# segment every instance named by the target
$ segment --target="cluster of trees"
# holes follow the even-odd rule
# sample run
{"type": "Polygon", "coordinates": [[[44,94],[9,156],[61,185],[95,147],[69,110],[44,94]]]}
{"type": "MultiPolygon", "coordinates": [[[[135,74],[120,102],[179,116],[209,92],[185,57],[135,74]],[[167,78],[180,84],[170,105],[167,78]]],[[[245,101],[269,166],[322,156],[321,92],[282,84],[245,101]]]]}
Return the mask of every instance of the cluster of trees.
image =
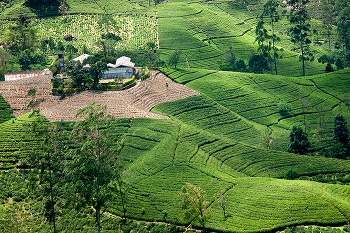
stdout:
{"type": "MultiPolygon", "coordinates": [[[[102,77],[104,71],[108,69],[107,67],[107,63],[103,61],[95,61],[99,59],[93,55],[89,60],[91,62],[90,68],[86,70],[82,69],[84,64],[89,61],[84,61],[83,65],[78,61],[72,60],[66,63],[65,69],[69,77],[69,79],[64,80],[66,82],[62,84],[63,80],[61,79],[55,78],[53,80],[53,88],[59,88],[63,89],[63,86],[67,88],[80,88],[80,90],[91,89],[97,90],[101,88],[99,84],[99,81],[102,77]]],[[[54,75],[57,74],[57,68],[56,63],[51,69],[54,75]]]]}
{"type": "MultiPolygon", "coordinates": [[[[269,62],[273,62],[276,76],[277,74],[277,61],[280,57],[279,51],[282,50],[276,46],[276,42],[280,41],[280,37],[275,32],[276,23],[286,14],[285,10],[281,11],[279,3],[275,0],[269,0],[265,4],[255,31],[257,37],[256,38],[255,42],[258,42],[258,50],[263,60],[264,58],[266,64],[269,62]],[[271,28],[270,32],[264,26],[267,22],[271,28]]],[[[310,49],[311,39],[310,41],[311,31],[311,27],[310,23],[311,19],[308,13],[307,8],[309,0],[290,0],[286,2],[290,10],[288,17],[291,26],[289,29],[289,34],[292,42],[298,46],[300,46],[300,59],[302,63],[302,68],[303,76],[305,76],[305,61],[312,61],[314,57],[310,49]]],[[[266,66],[264,70],[270,70],[272,67],[266,66]]]]}
{"type": "MultiPolygon", "coordinates": [[[[5,31],[0,39],[0,67],[0,80],[3,80],[3,76],[8,72],[23,70],[29,70],[44,69],[50,61],[48,55],[55,55],[60,51],[64,52],[66,58],[70,60],[79,54],[92,54],[91,50],[84,46],[79,49],[74,43],[74,38],[68,37],[62,35],[62,41],[55,42],[54,38],[40,39],[37,28],[33,26],[33,21],[29,18],[24,16],[20,16],[12,22],[10,27],[5,31]],[[67,41],[66,44],[63,39],[67,41]]],[[[144,48],[140,48],[136,51],[115,51],[115,44],[122,38],[108,31],[108,26],[115,23],[112,17],[106,13],[98,23],[102,26],[106,27],[106,32],[102,35],[100,40],[96,45],[98,52],[94,53],[95,57],[100,61],[107,63],[113,61],[114,57],[128,56],[139,66],[158,67],[166,64],[160,60],[157,52],[155,43],[151,42],[147,43],[144,48]]],[[[55,75],[58,71],[56,61],[50,68],[55,75]]],[[[27,1],[29,5],[36,1],[27,1]]],[[[57,1],[61,4],[62,1],[57,1]]]]}
{"type": "MultiPolygon", "coordinates": [[[[314,61],[314,55],[310,46],[312,43],[312,35],[319,34],[311,26],[311,17],[308,11],[310,8],[309,0],[290,0],[286,2],[286,7],[290,10],[288,15],[277,0],[270,0],[265,3],[255,30],[256,38],[255,42],[258,44],[257,54],[252,54],[247,65],[243,60],[237,60],[234,52],[230,45],[226,52],[226,60],[219,65],[220,70],[261,73],[274,69],[276,75],[278,74],[277,63],[278,59],[282,59],[280,52],[284,50],[276,45],[281,39],[276,33],[276,25],[283,17],[287,17],[291,26],[287,32],[291,40],[300,50],[300,55],[299,59],[302,64],[302,68],[303,76],[305,76],[305,61],[314,61]]],[[[350,2],[347,0],[322,0],[320,3],[321,6],[319,10],[321,16],[320,19],[323,23],[326,33],[327,40],[329,47],[329,54],[324,54],[317,60],[322,63],[327,63],[325,72],[330,72],[334,70],[331,64],[335,64],[338,70],[346,67],[350,67],[350,15],[350,2]],[[337,26],[337,31],[332,30],[337,26]],[[336,39],[334,39],[334,33],[336,33],[336,39]],[[334,44],[334,48],[331,48],[331,44],[334,44]]],[[[320,41],[314,41],[315,44],[320,41]]]]}
{"type": "MultiPolygon", "coordinates": [[[[334,118],[333,127],[333,131],[332,135],[333,139],[333,142],[328,151],[326,156],[337,158],[345,159],[350,156],[349,141],[349,130],[347,127],[347,121],[342,115],[338,114],[334,118]]],[[[294,125],[290,133],[289,139],[288,152],[293,153],[303,154],[305,155],[308,151],[309,146],[310,148],[310,142],[309,142],[307,133],[300,127],[294,125]]],[[[324,150],[323,145],[321,150],[324,150]]]]}
{"type": "Polygon", "coordinates": [[[230,45],[225,53],[225,55],[226,61],[222,62],[219,66],[219,69],[225,71],[231,71],[244,72],[248,71],[246,63],[241,59],[237,59],[234,51],[231,45],[230,45]]]}
{"type": "Polygon", "coordinates": [[[0,51],[0,67],[3,72],[6,72],[7,66],[7,62],[19,64],[22,70],[34,69],[38,67],[37,64],[39,64],[39,68],[43,64],[45,65],[47,61],[46,56],[40,51],[39,46],[40,42],[38,32],[36,28],[32,24],[31,20],[23,16],[21,16],[6,30],[1,38],[0,42],[3,47],[0,51]]]}
{"type": "MultiPolygon", "coordinates": [[[[111,199],[113,191],[123,190],[121,173],[122,167],[119,162],[119,154],[123,141],[115,136],[113,132],[117,120],[112,116],[104,114],[106,106],[92,103],[81,109],[77,113],[76,117],[83,117],[84,120],[76,122],[72,130],[68,132],[64,130],[64,122],[50,123],[44,117],[39,114],[39,110],[34,110],[31,116],[37,119],[27,125],[28,133],[32,133],[38,138],[42,139],[40,145],[33,149],[33,153],[29,157],[27,163],[33,169],[32,186],[40,186],[45,190],[44,205],[46,218],[52,223],[54,232],[57,232],[56,225],[56,215],[57,211],[54,206],[58,203],[58,193],[65,192],[66,203],[66,207],[74,208],[78,210],[87,207],[94,207],[97,228],[97,232],[100,232],[100,216],[107,201],[111,199]]],[[[120,198],[124,200],[125,195],[120,195],[120,198]]]]}

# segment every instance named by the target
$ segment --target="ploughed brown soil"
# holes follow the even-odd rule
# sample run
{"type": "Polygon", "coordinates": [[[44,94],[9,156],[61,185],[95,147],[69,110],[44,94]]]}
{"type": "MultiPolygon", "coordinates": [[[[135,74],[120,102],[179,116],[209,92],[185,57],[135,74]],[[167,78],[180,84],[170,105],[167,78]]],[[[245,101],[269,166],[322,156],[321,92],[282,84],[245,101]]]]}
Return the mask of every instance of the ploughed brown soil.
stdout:
{"type": "Polygon", "coordinates": [[[47,117],[51,121],[60,121],[61,119],[67,121],[73,121],[80,120],[75,117],[77,110],[93,102],[100,104],[107,105],[107,113],[119,117],[132,118],[136,117],[159,118],[168,118],[166,116],[150,112],[151,108],[160,103],[185,98],[194,95],[199,95],[200,93],[186,86],[174,82],[163,74],[157,71],[151,71],[151,77],[143,81],[139,81],[135,86],[129,89],[120,91],[105,91],[101,92],[93,91],[85,91],[69,96],[55,96],[51,94],[51,75],[40,76],[36,77],[19,80],[0,82],[0,92],[14,111],[14,115],[17,117],[31,111],[27,106],[30,100],[33,99],[35,103],[34,109],[40,109],[40,113],[47,117]],[[36,96],[27,96],[27,91],[33,88],[37,90],[36,96]]]}

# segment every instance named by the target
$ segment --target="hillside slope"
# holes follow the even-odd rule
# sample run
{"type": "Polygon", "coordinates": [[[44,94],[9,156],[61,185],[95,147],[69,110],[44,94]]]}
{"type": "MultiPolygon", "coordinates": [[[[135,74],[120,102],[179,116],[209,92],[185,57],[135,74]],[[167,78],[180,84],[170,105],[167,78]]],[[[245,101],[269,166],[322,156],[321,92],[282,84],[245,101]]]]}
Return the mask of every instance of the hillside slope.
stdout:
{"type": "MultiPolygon", "coordinates": [[[[199,186],[207,191],[207,198],[210,202],[212,216],[207,225],[209,229],[233,232],[259,232],[285,226],[308,223],[319,224],[331,224],[345,223],[349,217],[346,210],[350,207],[349,201],[347,197],[350,191],[348,186],[324,184],[307,181],[292,181],[277,179],[275,177],[282,177],[287,170],[292,169],[296,170],[299,175],[306,175],[336,172],[350,172],[350,161],[320,157],[304,156],[262,149],[245,145],[228,138],[218,136],[185,124],[167,119],[152,119],[137,118],[133,119],[120,119],[115,129],[115,136],[125,138],[121,155],[125,167],[124,178],[128,187],[127,196],[127,217],[152,221],[164,221],[164,211],[168,212],[165,220],[176,224],[187,224],[182,218],[181,199],[178,194],[182,186],[189,182],[199,186]],[[228,218],[224,219],[216,194],[222,190],[226,191],[227,209],[228,218]]],[[[15,153],[13,145],[11,154],[1,153],[2,158],[25,158],[25,148],[32,148],[31,143],[36,143],[38,139],[31,139],[23,134],[23,123],[33,119],[27,114],[13,121],[11,120],[0,125],[4,137],[1,141],[3,147],[9,133],[14,138],[6,143],[16,142],[21,153],[15,153]]],[[[117,193],[107,208],[108,212],[122,216],[121,207],[117,193]]],[[[74,220],[63,216],[58,218],[58,225],[62,225],[61,220],[66,224],[73,224],[74,220]]],[[[22,198],[28,203],[32,202],[24,193],[22,198]]],[[[16,192],[10,188],[8,192],[16,192]]]]}
{"type": "MultiPolygon", "coordinates": [[[[200,92],[206,96],[192,97],[174,102],[169,102],[156,106],[153,111],[171,116],[184,122],[209,131],[218,135],[224,135],[233,139],[253,145],[259,144],[263,146],[262,134],[267,128],[273,140],[271,147],[280,150],[286,150],[289,131],[292,126],[299,126],[307,130],[310,136],[314,134],[319,126],[331,137],[333,117],[337,114],[342,114],[346,119],[350,118],[348,95],[347,89],[350,84],[350,70],[346,69],[329,74],[300,78],[227,72],[208,70],[184,69],[174,70],[164,68],[164,72],[177,82],[182,83],[200,92]]],[[[313,147],[320,147],[315,140],[313,147]]]]}

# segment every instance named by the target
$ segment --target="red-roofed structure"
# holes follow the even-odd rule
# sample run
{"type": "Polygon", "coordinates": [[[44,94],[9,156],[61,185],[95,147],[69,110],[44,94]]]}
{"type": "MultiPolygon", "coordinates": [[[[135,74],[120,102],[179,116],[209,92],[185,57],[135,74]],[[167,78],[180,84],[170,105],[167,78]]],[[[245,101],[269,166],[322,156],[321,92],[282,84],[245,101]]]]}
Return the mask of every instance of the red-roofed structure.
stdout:
{"type": "Polygon", "coordinates": [[[32,77],[37,76],[46,75],[44,74],[49,74],[50,71],[47,69],[43,70],[27,71],[25,71],[9,73],[5,75],[5,81],[17,80],[20,79],[32,77]]]}

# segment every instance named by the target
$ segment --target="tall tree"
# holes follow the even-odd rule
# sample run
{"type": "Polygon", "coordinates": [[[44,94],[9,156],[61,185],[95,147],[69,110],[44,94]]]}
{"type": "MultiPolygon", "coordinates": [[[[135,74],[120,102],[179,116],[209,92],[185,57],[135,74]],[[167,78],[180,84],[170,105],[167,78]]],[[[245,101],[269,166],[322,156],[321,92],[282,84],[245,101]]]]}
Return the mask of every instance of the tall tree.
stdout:
{"type": "Polygon", "coordinates": [[[289,136],[290,140],[288,147],[288,152],[293,153],[303,154],[303,155],[307,153],[308,148],[310,145],[307,135],[300,127],[293,126],[289,136]]]}
{"type": "Polygon", "coordinates": [[[287,2],[291,9],[289,17],[289,22],[293,25],[290,29],[291,38],[292,42],[296,43],[300,45],[301,53],[300,58],[302,62],[302,66],[303,76],[305,76],[305,60],[313,60],[313,55],[310,50],[311,41],[308,37],[311,35],[310,24],[310,18],[307,11],[306,7],[310,0],[291,0],[287,2]]]}
{"type": "Polygon", "coordinates": [[[226,212],[227,202],[226,198],[227,200],[225,193],[226,195],[226,191],[225,190],[221,190],[217,195],[218,197],[218,201],[220,205],[220,206],[223,210],[223,214],[225,219],[226,219],[226,212]]]}
{"type": "Polygon", "coordinates": [[[176,70],[177,63],[178,64],[181,52],[179,50],[175,50],[172,54],[170,54],[167,61],[167,65],[170,66],[174,66],[176,70]]]}
{"type": "Polygon", "coordinates": [[[28,161],[35,171],[32,175],[39,174],[39,180],[44,189],[44,193],[50,197],[44,202],[45,216],[53,225],[53,232],[56,232],[56,219],[55,212],[56,194],[55,189],[58,183],[63,176],[63,166],[64,160],[62,159],[63,149],[60,145],[62,135],[61,132],[61,122],[55,123],[51,123],[43,116],[39,114],[39,110],[34,110],[30,116],[30,118],[34,118],[26,126],[28,132],[34,135],[40,142],[33,150],[29,157],[28,161]]]}
{"type": "Polygon", "coordinates": [[[199,223],[203,228],[204,230],[205,224],[210,217],[210,215],[209,202],[205,200],[206,194],[206,192],[200,187],[198,187],[190,183],[187,183],[186,185],[182,187],[180,194],[183,198],[182,207],[185,211],[185,219],[189,221],[190,222],[199,223]]]}
{"type": "Polygon", "coordinates": [[[338,38],[338,42],[342,45],[342,48],[345,52],[344,61],[346,66],[349,67],[350,65],[350,7],[348,6],[341,10],[337,21],[338,38]]]}
{"type": "Polygon", "coordinates": [[[66,71],[67,71],[69,76],[71,77],[74,82],[76,86],[76,88],[81,88],[82,90],[82,83],[86,77],[85,73],[86,72],[82,70],[82,64],[78,61],[77,61],[72,60],[68,62],[66,66],[66,71]]]}
{"type": "Polygon", "coordinates": [[[109,187],[110,182],[114,179],[116,170],[114,166],[114,161],[116,161],[114,150],[116,141],[112,134],[116,119],[112,116],[104,114],[107,106],[93,103],[77,111],[76,117],[85,117],[83,121],[77,122],[72,132],[71,139],[76,142],[77,147],[71,150],[69,154],[71,158],[66,167],[67,175],[68,180],[71,182],[75,196],[76,208],[91,206],[95,209],[96,213],[95,217],[97,226],[97,232],[100,233],[100,223],[101,209],[105,206],[107,201],[111,198],[111,193],[109,187]]]}
{"type": "Polygon", "coordinates": [[[328,44],[329,50],[331,47],[331,38],[333,30],[333,28],[336,23],[336,17],[335,4],[335,0],[321,0],[321,6],[320,4],[321,14],[321,18],[323,25],[324,29],[326,30],[326,34],[328,39],[328,44]]]}
{"type": "Polygon", "coordinates": [[[334,124],[333,122],[334,127],[333,132],[333,139],[337,140],[343,147],[347,147],[349,139],[349,130],[347,127],[347,122],[345,118],[342,115],[338,114],[334,117],[334,124]]]}
{"type": "Polygon", "coordinates": [[[13,23],[4,33],[2,38],[2,42],[7,49],[14,55],[18,55],[20,52],[25,51],[32,51],[38,43],[39,42],[37,30],[36,28],[32,26],[31,20],[23,16],[21,16],[18,20],[13,23]]]}
{"type": "Polygon", "coordinates": [[[8,51],[13,55],[17,57],[19,62],[23,69],[29,69],[30,64],[36,63],[36,59],[41,59],[43,58],[34,53],[39,43],[39,39],[38,35],[37,28],[33,27],[31,20],[21,15],[18,20],[13,23],[4,33],[1,39],[1,42],[8,51]]]}
{"type": "Polygon", "coordinates": [[[265,58],[269,60],[270,58],[270,53],[272,50],[275,70],[275,74],[277,75],[277,60],[279,56],[278,51],[280,50],[276,46],[276,42],[280,41],[280,39],[275,33],[275,24],[280,20],[280,16],[278,10],[279,4],[274,0],[270,0],[264,4],[264,8],[259,21],[256,28],[256,40],[254,40],[258,42],[259,47],[258,49],[265,58]],[[270,35],[264,26],[265,22],[271,25],[272,31],[270,35]]]}

